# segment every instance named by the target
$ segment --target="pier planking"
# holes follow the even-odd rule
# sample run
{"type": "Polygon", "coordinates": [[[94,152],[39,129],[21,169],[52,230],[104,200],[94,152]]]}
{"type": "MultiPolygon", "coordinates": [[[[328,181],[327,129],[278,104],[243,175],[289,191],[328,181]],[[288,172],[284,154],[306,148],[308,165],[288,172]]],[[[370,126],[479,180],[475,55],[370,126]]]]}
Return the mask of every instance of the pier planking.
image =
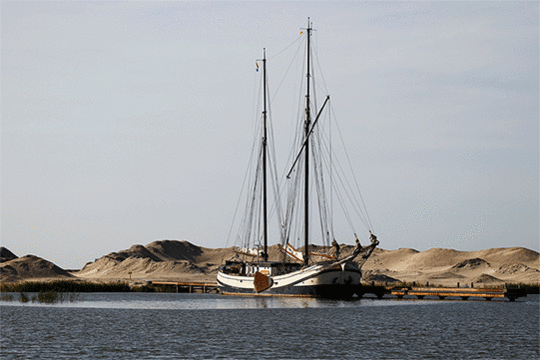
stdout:
{"type": "MultiPolygon", "coordinates": [[[[411,297],[413,296],[419,299],[423,299],[427,297],[433,300],[443,300],[449,298],[454,298],[458,300],[478,299],[482,298],[489,301],[495,298],[502,299],[507,299],[512,302],[518,298],[527,296],[525,290],[518,288],[506,288],[502,289],[494,288],[454,287],[405,287],[399,288],[382,285],[376,285],[372,283],[371,285],[362,285],[362,294],[357,294],[360,299],[366,294],[372,294],[381,299],[386,295],[391,295],[403,300],[405,296],[411,297]]],[[[152,281],[150,285],[168,285],[176,287],[176,292],[200,293],[219,293],[218,283],[192,282],[160,281],[152,281]]]]}

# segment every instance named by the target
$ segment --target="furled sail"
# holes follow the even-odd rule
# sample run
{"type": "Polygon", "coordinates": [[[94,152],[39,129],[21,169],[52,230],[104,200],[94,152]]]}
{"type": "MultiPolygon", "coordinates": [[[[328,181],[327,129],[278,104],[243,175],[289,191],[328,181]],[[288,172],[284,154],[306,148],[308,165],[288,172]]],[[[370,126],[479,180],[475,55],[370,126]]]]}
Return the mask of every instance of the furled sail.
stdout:
{"type": "MultiPolygon", "coordinates": [[[[287,255],[292,258],[299,261],[303,261],[304,257],[303,253],[294,248],[293,246],[288,243],[287,243],[285,247],[283,247],[279,245],[280,250],[287,255]]],[[[320,253],[309,252],[310,255],[322,257],[329,259],[335,259],[335,256],[326,254],[320,253]]]]}
{"type": "Polygon", "coordinates": [[[238,254],[250,256],[258,256],[262,257],[264,253],[265,252],[261,249],[249,248],[245,247],[239,248],[237,247],[233,249],[234,252],[238,254]]]}

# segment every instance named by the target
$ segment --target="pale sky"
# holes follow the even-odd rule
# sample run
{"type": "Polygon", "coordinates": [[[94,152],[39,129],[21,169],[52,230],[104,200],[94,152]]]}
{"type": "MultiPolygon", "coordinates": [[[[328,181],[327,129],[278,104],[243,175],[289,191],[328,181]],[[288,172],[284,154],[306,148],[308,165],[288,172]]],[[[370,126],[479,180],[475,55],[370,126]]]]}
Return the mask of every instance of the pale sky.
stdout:
{"type": "Polygon", "coordinates": [[[162,239],[187,240],[202,247],[225,247],[239,195],[252,142],[255,60],[260,58],[263,46],[273,55],[294,41],[310,16],[315,28],[319,62],[353,162],[373,226],[383,249],[412,248],[423,251],[434,247],[467,250],[520,246],[539,251],[539,2],[39,2],[0,2],[1,19],[1,244],[20,256],[33,253],[66,268],[75,268],[111,252],[162,239]]]}

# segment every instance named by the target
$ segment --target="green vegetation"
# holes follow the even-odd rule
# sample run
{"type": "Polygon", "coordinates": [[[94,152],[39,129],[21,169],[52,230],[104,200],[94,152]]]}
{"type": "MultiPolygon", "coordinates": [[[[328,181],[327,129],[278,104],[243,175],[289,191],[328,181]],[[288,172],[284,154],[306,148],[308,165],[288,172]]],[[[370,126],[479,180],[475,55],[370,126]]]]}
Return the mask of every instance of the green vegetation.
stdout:
{"type": "Polygon", "coordinates": [[[0,292],[37,292],[35,293],[44,292],[70,293],[93,292],[128,292],[132,291],[131,287],[125,282],[109,283],[82,282],[63,280],[57,280],[59,281],[43,282],[32,282],[10,283],[0,283],[0,292]]]}
{"type": "Polygon", "coordinates": [[[0,301],[13,301],[14,297],[13,294],[11,294],[1,293],[0,296],[0,301]]]}
{"type": "Polygon", "coordinates": [[[29,301],[28,296],[28,295],[22,292],[21,292],[19,297],[19,301],[25,303],[29,301]]]}
{"type": "Polygon", "coordinates": [[[158,291],[157,291],[156,287],[155,287],[151,285],[143,285],[141,286],[136,286],[131,288],[132,291],[137,292],[160,292],[158,291]]]}
{"type": "MultiPolygon", "coordinates": [[[[47,292],[40,291],[37,296],[37,301],[41,303],[50,303],[63,302],[67,301],[72,302],[77,300],[79,296],[79,293],[75,293],[71,292],[70,293],[51,291],[45,291],[47,292]]],[[[35,295],[32,299],[33,303],[35,300],[35,295]]]]}
{"type": "Polygon", "coordinates": [[[167,293],[173,293],[177,292],[175,286],[169,285],[143,285],[141,286],[135,286],[131,288],[132,291],[137,292],[148,292],[167,293]]]}
{"type": "Polygon", "coordinates": [[[39,302],[50,303],[54,303],[58,301],[59,293],[57,292],[52,291],[49,291],[45,292],[39,292],[37,297],[39,302]]]}
{"type": "MultiPolygon", "coordinates": [[[[521,284],[511,283],[506,285],[509,288],[520,288],[526,292],[528,294],[540,294],[540,284],[521,284]]],[[[505,286],[500,286],[497,288],[502,288],[505,286]]]]}
{"type": "Polygon", "coordinates": [[[10,293],[19,293],[18,300],[23,303],[30,301],[44,303],[54,303],[67,301],[72,302],[77,300],[80,292],[130,292],[132,290],[128,284],[124,282],[112,283],[103,283],[83,282],[60,280],[49,282],[32,282],[10,283],[0,283],[0,301],[14,301],[14,295],[10,293]],[[26,293],[38,293],[30,298],[26,293]]]}
{"type": "MultiPolygon", "coordinates": [[[[177,292],[176,287],[169,285],[147,285],[131,286],[126,282],[104,283],[82,281],[58,280],[59,281],[41,282],[32,282],[32,281],[17,283],[0,283],[0,292],[5,293],[46,293],[53,292],[61,294],[66,293],[106,292],[149,292],[172,293],[177,292]]],[[[4,300],[3,296],[0,300],[4,300]]]]}
{"type": "MultiPolygon", "coordinates": [[[[67,301],[72,302],[77,300],[80,294],[76,293],[70,293],[51,291],[45,291],[47,292],[40,291],[37,295],[33,295],[30,299],[28,294],[24,292],[19,292],[18,301],[24,303],[30,302],[51,303],[63,302],[67,301]]],[[[14,295],[10,293],[0,293],[0,301],[14,301],[14,295]]]]}

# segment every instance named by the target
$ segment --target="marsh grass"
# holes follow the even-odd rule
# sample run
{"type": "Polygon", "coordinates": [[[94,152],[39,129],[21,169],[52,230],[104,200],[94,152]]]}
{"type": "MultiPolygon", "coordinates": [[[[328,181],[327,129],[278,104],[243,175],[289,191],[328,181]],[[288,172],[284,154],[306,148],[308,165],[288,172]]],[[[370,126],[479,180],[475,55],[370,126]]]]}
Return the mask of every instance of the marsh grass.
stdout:
{"type": "Polygon", "coordinates": [[[13,294],[1,293],[0,296],[0,301],[13,301],[14,297],[13,294]]]}
{"type": "MultiPolygon", "coordinates": [[[[42,291],[38,292],[40,293],[35,294],[30,297],[27,293],[23,292],[19,292],[18,301],[24,303],[31,301],[33,303],[37,302],[42,303],[46,303],[51,304],[61,302],[72,302],[77,301],[79,297],[79,293],[70,292],[42,291]]],[[[14,294],[10,293],[0,293],[0,301],[14,301],[14,294]]]]}
{"type": "Polygon", "coordinates": [[[51,291],[59,293],[66,293],[71,294],[75,293],[98,292],[176,292],[175,286],[159,285],[147,285],[129,286],[127,282],[105,283],[87,282],[64,280],[57,280],[59,281],[39,282],[32,281],[17,283],[0,283],[0,290],[2,293],[13,292],[30,292],[37,293],[42,292],[46,293],[51,291]]]}
{"type": "Polygon", "coordinates": [[[509,288],[518,288],[522,289],[528,294],[540,294],[540,284],[524,284],[511,283],[507,284],[508,289],[509,288]]]}
{"type": "Polygon", "coordinates": [[[20,292],[19,297],[19,301],[23,303],[25,303],[29,301],[28,295],[25,293],[24,292],[20,292]]]}
{"type": "Polygon", "coordinates": [[[132,287],[132,291],[137,292],[148,292],[167,293],[173,293],[177,292],[175,286],[167,285],[143,285],[141,286],[136,286],[132,287]]]}
{"type": "Polygon", "coordinates": [[[131,287],[125,282],[107,283],[81,282],[77,281],[61,280],[56,281],[44,282],[35,282],[31,281],[19,283],[0,283],[0,292],[33,292],[37,293],[42,292],[47,292],[51,291],[59,293],[70,293],[93,292],[128,292],[132,291],[131,287]]]}
{"type": "Polygon", "coordinates": [[[62,294],[64,293],[60,293],[52,291],[48,291],[46,292],[39,292],[37,296],[38,301],[41,303],[54,303],[58,301],[59,301],[59,297],[63,297],[58,295],[62,294]]]}
{"type": "Polygon", "coordinates": [[[40,282],[32,282],[32,281],[17,283],[0,283],[0,301],[14,301],[14,293],[19,293],[18,300],[20,303],[35,302],[50,304],[66,302],[72,302],[77,301],[81,292],[129,292],[134,290],[125,282],[109,283],[100,283],[58,280],[60,281],[40,282]],[[35,293],[30,297],[27,293],[35,293]]]}

